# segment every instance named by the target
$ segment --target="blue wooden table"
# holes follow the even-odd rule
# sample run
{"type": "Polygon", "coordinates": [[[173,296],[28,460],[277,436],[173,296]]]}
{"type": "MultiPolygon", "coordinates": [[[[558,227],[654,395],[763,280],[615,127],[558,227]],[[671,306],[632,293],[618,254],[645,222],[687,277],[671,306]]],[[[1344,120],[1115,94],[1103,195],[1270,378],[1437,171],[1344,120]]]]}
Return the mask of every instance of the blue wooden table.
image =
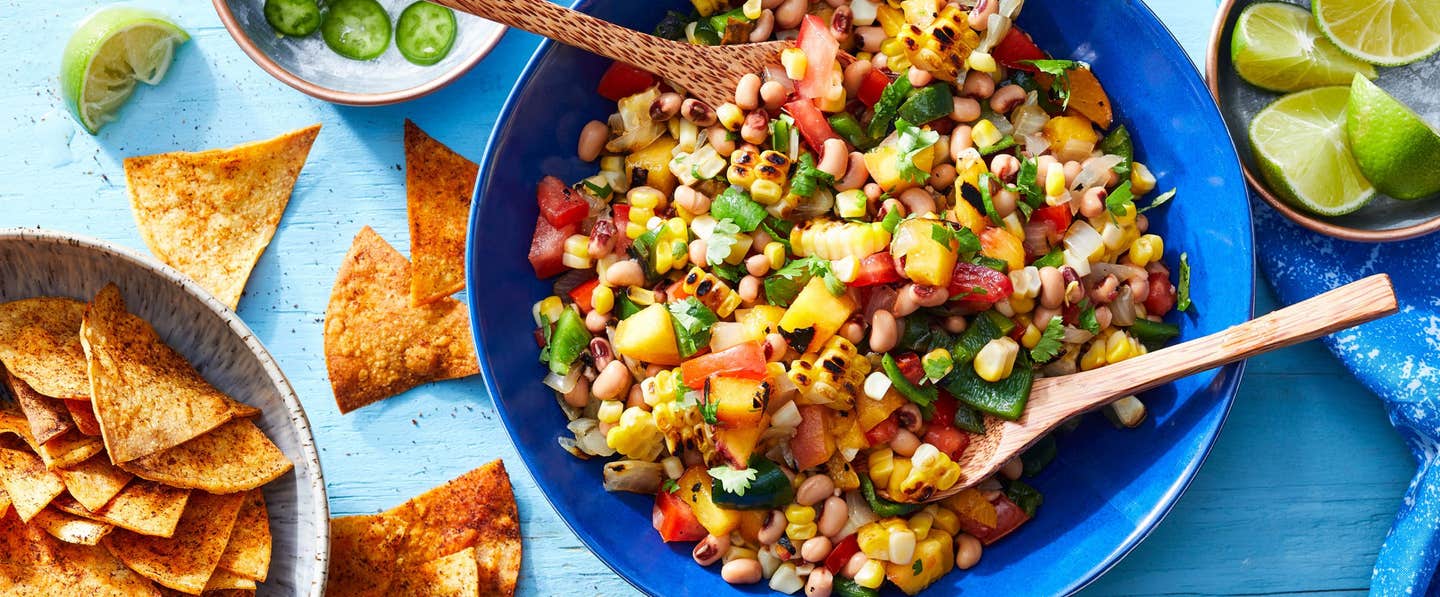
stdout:
{"type": "MultiPolygon", "coordinates": [[[[581,546],[539,494],[515,453],[478,378],[432,385],[341,417],[326,382],[321,336],[323,313],[335,272],[355,232],[367,223],[402,250],[407,245],[401,123],[407,117],[474,160],[478,158],[499,106],[538,38],[512,32],[481,65],[453,86],[416,102],[383,108],[347,108],[318,102],[272,80],[237,49],[206,1],[138,0],[139,4],[168,13],[192,34],[161,87],[142,89],[116,122],[95,138],[71,126],[54,81],[62,48],[75,23],[99,5],[89,0],[57,0],[50,2],[5,2],[0,20],[0,226],[35,226],[90,235],[144,250],[128,207],[120,161],[124,156],[234,145],[318,122],[325,124],[273,243],[258,264],[238,311],[277,358],[300,394],[315,429],[334,515],[369,513],[387,507],[496,457],[507,460],[516,489],[526,541],[521,594],[631,594],[631,589],[581,546]]],[[[1411,474],[1412,463],[1375,400],[1318,344],[1310,343],[1252,361],[1224,433],[1198,478],[1165,522],[1136,551],[1087,591],[1091,594],[1260,594],[1361,591],[1368,586],[1372,561],[1411,474]]],[[[1213,0],[1150,0],[1197,63],[1201,63],[1214,7],[1213,0]]],[[[1262,280],[1256,311],[1274,309],[1272,293],[1262,280]]]]}

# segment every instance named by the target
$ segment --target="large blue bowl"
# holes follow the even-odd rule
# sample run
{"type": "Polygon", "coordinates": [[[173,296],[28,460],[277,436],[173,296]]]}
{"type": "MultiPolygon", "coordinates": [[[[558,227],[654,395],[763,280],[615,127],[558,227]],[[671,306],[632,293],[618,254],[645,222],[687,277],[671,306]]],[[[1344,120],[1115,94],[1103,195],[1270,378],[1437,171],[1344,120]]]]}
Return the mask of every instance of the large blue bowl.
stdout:
{"type": "MultiPolygon", "coordinates": [[[[481,165],[471,223],[468,268],[470,305],[485,381],[519,452],[549,500],[572,529],[602,560],[641,590],[654,595],[709,595],[769,592],[763,585],[736,589],[691,561],[689,544],[665,545],[650,527],[651,498],[629,494],[607,494],[601,487],[601,462],[577,460],[556,445],[566,423],[551,391],[542,385],[529,306],[550,293],[550,283],[536,280],[525,258],[537,210],[533,188],[547,173],[572,181],[594,173],[595,167],[576,158],[576,137],[584,124],[615,109],[593,92],[608,60],[549,42],[540,47],[506,103],[481,165]]],[[[1107,87],[1120,119],[1136,137],[1138,155],[1157,175],[1163,188],[1178,187],[1178,199],[1150,215],[1153,229],[1165,236],[1168,263],[1187,251],[1193,271],[1194,312],[1177,318],[1184,339],[1215,332],[1249,318],[1254,290],[1251,222],[1244,181],[1230,137],[1198,73],[1155,15],[1135,0],[1094,0],[1077,9],[1070,0],[1030,0],[1019,23],[1053,55],[1088,61],[1107,87]]],[[[1214,442],[1233,399],[1242,371],[1238,365],[1184,379],[1143,396],[1151,415],[1139,429],[1118,431],[1100,416],[1088,416],[1078,428],[1059,437],[1060,457],[1033,482],[1046,496],[1037,518],[987,550],[976,568],[950,574],[923,594],[939,596],[965,591],[1035,595],[1070,593],[1101,575],[1153,529],[1189,483],[1214,442]]],[[[631,2],[581,0],[578,9],[639,30],[649,30],[667,7],[683,8],[685,1],[631,2]]]]}

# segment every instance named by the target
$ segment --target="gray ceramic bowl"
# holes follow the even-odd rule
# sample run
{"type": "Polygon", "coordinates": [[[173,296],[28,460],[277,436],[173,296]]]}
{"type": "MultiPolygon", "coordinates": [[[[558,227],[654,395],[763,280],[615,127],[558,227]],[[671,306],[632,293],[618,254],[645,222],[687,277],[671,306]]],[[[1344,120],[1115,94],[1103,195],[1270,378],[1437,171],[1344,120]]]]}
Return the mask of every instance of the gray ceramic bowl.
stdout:
{"type": "Polygon", "coordinates": [[[328,504],[321,469],[310,426],[297,395],[275,362],[250,329],[233,312],[179,272],[132,251],[99,240],[45,230],[0,228],[0,302],[40,296],[62,296],[89,301],[108,281],[119,285],[128,309],[150,322],[163,339],[191,361],[206,379],[236,399],[263,410],[256,423],[296,466],[293,471],[264,486],[273,538],[273,556],[268,580],[259,587],[259,596],[323,596],[329,555],[328,504]]]}
{"type": "MultiPolygon", "coordinates": [[[[264,0],[211,0],[226,28],[244,52],[264,70],[281,81],[307,94],[326,101],[350,105],[383,105],[409,100],[435,91],[462,75],[482,59],[499,40],[505,27],[467,14],[457,12],[457,37],[450,53],[438,64],[420,67],[405,60],[396,49],[393,38],[384,55],[369,61],[358,61],[339,56],[328,47],[317,32],[302,38],[280,36],[274,31],[263,15],[264,0]]],[[[416,0],[380,0],[394,23],[403,9],[416,0]]]]}

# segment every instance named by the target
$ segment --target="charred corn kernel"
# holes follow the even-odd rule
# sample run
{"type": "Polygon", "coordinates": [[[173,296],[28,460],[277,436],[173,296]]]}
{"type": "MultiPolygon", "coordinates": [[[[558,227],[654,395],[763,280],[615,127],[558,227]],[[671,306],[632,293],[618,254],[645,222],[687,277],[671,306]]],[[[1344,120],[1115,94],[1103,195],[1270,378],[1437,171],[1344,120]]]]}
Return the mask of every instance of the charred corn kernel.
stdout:
{"type": "Polygon", "coordinates": [[[891,544],[890,539],[893,534],[901,532],[913,534],[909,529],[905,520],[895,517],[891,517],[874,521],[861,526],[856,532],[857,542],[861,552],[874,561],[886,562],[891,560],[891,544]]]}
{"type": "Polygon", "coordinates": [[[800,404],[824,404],[833,408],[847,410],[853,407],[853,397],[862,390],[865,376],[869,374],[871,369],[869,361],[859,354],[855,346],[843,337],[836,334],[825,342],[818,354],[806,354],[791,363],[789,377],[800,393],[798,399],[800,404]]]}
{"type": "Polygon", "coordinates": [[[899,9],[881,2],[876,11],[876,17],[887,37],[894,37],[899,34],[901,28],[908,24],[902,11],[899,9]]]}
{"type": "Polygon", "coordinates": [[[904,501],[917,502],[928,499],[937,492],[946,490],[955,485],[959,478],[961,468],[949,456],[941,452],[932,444],[922,443],[910,458],[910,466],[904,477],[900,482],[896,491],[895,476],[899,474],[900,466],[892,476],[892,499],[897,498],[904,501]]]}
{"type": "Polygon", "coordinates": [[[752,20],[759,19],[762,12],[762,4],[761,0],[746,0],[742,6],[742,11],[746,18],[752,20]]]}
{"type": "Polygon", "coordinates": [[[886,488],[892,497],[899,496],[901,487],[913,468],[912,461],[908,458],[895,458],[893,466],[894,468],[890,477],[888,487],[886,488]]]}
{"type": "Polygon", "coordinates": [[[932,530],[937,529],[951,535],[957,534],[961,530],[959,518],[954,512],[944,508],[936,508],[933,514],[932,530]]]}
{"type": "Polygon", "coordinates": [[[1133,241],[1130,246],[1129,253],[1130,258],[1136,266],[1143,267],[1150,263],[1159,259],[1163,254],[1164,248],[1163,239],[1157,235],[1151,234],[1146,234],[1133,241]]]}
{"type": "Polygon", "coordinates": [[[696,298],[723,319],[729,317],[740,304],[741,300],[739,294],[735,292],[722,280],[698,266],[694,266],[682,280],[681,285],[682,290],[696,298]]]}
{"type": "Polygon", "coordinates": [[[1050,168],[1047,172],[1045,183],[1045,192],[1048,197],[1059,197],[1066,192],[1065,175],[1062,168],[1050,168]]]}
{"type": "Polygon", "coordinates": [[[858,278],[860,267],[860,260],[853,256],[845,256],[840,259],[829,262],[832,271],[841,282],[848,284],[853,282],[858,278]]]}
{"type": "Polygon", "coordinates": [[[855,583],[863,587],[871,589],[877,589],[881,587],[885,579],[885,572],[883,564],[878,561],[871,560],[866,562],[861,568],[854,578],[855,583]]]}
{"type": "Polygon", "coordinates": [[[790,79],[798,81],[804,78],[808,68],[808,59],[804,52],[798,48],[787,48],[781,51],[780,60],[786,74],[790,79]]]}
{"type": "Polygon", "coordinates": [[[835,200],[835,212],[842,218],[862,218],[868,213],[868,198],[862,189],[853,189],[836,194],[835,200]]]}
{"type": "MultiPolygon", "coordinates": [[[[954,3],[949,3],[935,13],[930,2],[922,2],[927,8],[917,10],[924,18],[910,19],[908,23],[900,28],[897,37],[904,45],[906,61],[931,73],[942,80],[953,81],[957,79],[961,66],[967,64],[973,51],[980,43],[979,34],[968,26],[968,15],[954,3]],[[933,20],[928,18],[933,14],[933,20]]],[[[897,69],[892,62],[891,70],[897,69]]]]}
{"type": "Polygon", "coordinates": [[[881,487],[888,487],[891,475],[894,469],[894,453],[889,447],[870,452],[868,459],[868,471],[874,485],[881,487]]]}
{"type": "Polygon", "coordinates": [[[1113,330],[1106,340],[1105,359],[1108,364],[1117,363],[1137,355],[1135,347],[1128,335],[1122,331],[1118,330],[1113,330]]]}
{"type": "Polygon", "coordinates": [[[602,172],[624,173],[625,169],[624,162],[624,156],[606,156],[601,158],[600,164],[600,168],[602,172]]]}
{"type": "Polygon", "coordinates": [[[779,242],[772,241],[763,248],[763,253],[768,260],[772,270],[778,270],[786,264],[786,250],[784,245],[779,242]]]}
{"type": "Polygon", "coordinates": [[[615,424],[619,422],[625,407],[623,403],[615,400],[607,400],[601,402],[596,415],[598,420],[603,423],[608,423],[615,424]]]}
{"type": "Polygon", "coordinates": [[[1016,314],[1023,314],[1033,312],[1035,305],[1035,298],[1018,298],[1012,295],[1008,302],[1012,311],[1016,314]]]}
{"type": "Polygon", "coordinates": [[[760,203],[768,205],[776,203],[783,196],[783,189],[780,184],[769,180],[763,180],[757,179],[752,182],[750,186],[750,192],[752,199],[760,203]]]}
{"type": "Polygon", "coordinates": [[[892,532],[889,536],[889,544],[888,549],[891,563],[909,564],[914,556],[917,539],[917,534],[907,528],[906,530],[892,532]]]}
{"type": "Polygon", "coordinates": [[[796,504],[791,504],[784,509],[785,517],[788,522],[794,524],[804,524],[814,522],[816,517],[815,509],[813,507],[796,504]]]}
{"type": "Polygon", "coordinates": [[[757,178],[778,183],[782,183],[786,181],[791,164],[791,160],[786,154],[772,150],[767,150],[758,154],[758,161],[754,171],[757,178]]]}
{"type": "MultiPolygon", "coordinates": [[[[994,145],[1002,140],[1003,136],[993,123],[985,119],[980,119],[972,128],[972,138],[976,147],[986,147],[994,145]]],[[[1062,169],[1052,168],[1049,172],[1050,176],[1047,176],[1047,193],[1050,193],[1050,180],[1054,178],[1053,173],[1060,172],[1060,186],[1063,191],[1064,183],[1064,174],[1062,169]]]]}
{"type": "Polygon", "coordinates": [[[990,341],[979,352],[976,356],[973,365],[976,372],[981,378],[991,382],[997,382],[1010,376],[1013,371],[1014,363],[1019,350],[1019,345],[1012,339],[1008,337],[1002,337],[990,341]]]}
{"type": "Polygon", "coordinates": [[[997,64],[992,55],[987,52],[975,51],[970,54],[967,62],[968,66],[974,70],[986,73],[995,73],[997,69],[997,64]]]}
{"type": "Polygon", "coordinates": [[[933,380],[937,380],[943,377],[953,369],[953,361],[950,351],[944,348],[937,348],[925,354],[921,359],[922,365],[927,377],[933,380]],[[938,373],[938,375],[932,375],[932,371],[938,373]]]}
{"type": "Polygon", "coordinates": [[[934,516],[930,513],[922,511],[911,516],[907,521],[908,526],[918,540],[922,540],[927,537],[931,530],[934,522],[934,516]]]}
{"type": "Polygon", "coordinates": [[[689,448],[698,448],[699,453],[705,458],[712,458],[717,453],[715,444],[708,426],[704,421],[697,407],[693,404],[683,405],[672,400],[654,406],[653,415],[657,428],[663,434],[665,447],[673,453],[682,446],[689,448]]]}
{"type": "Polygon", "coordinates": [[[1090,347],[1082,356],[1080,362],[1080,369],[1087,371],[1097,368],[1106,364],[1106,342],[1096,341],[1090,345],[1090,347]]]}
{"type": "Polygon", "coordinates": [[[659,454],[664,446],[664,437],[657,426],[651,412],[636,406],[624,410],[616,425],[609,430],[606,435],[607,445],[630,458],[652,462],[659,454]]]}
{"type": "Polygon", "coordinates": [[[848,256],[863,258],[886,249],[891,242],[891,235],[880,222],[858,222],[812,219],[795,226],[792,230],[789,238],[793,252],[799,257],[816,256],[833,261],[848,256]]]}
{"type": "Polygon", "coordinates": [[[603,284],[599,284],[592,290],[591,297],[591,304],[593,309],[602,314],[609,314],[613,308],[615,296],[613,290],[609,287],[603,284]]]}
{"type": "Polygon", "coordinates": [[[628,298],[638,306],[642,307],[651,305],[655,303],[655,296],[654,292],[648,289],[639,287],[631,287],[626,290],[628,298]]]}
{"type": "Polygon", "coordinates": [[[1131,189],[1135,196],[1142,196],[1154,190],[1156,184],[1156,180],[1153,174],[1145,164],[1138,162],[1134,162],[1132,166],[1130,181],[1132,186],[1131,189]]]}
{"type": "Polygon", "coordinates": [[[1028,266],[1022,269],[1014,270],[1009,273],[1013,290],[1012,297],[1035,298],[1039,294],[1041,283],[1038,267],[1028,266]]]}
{"type": "Polygon", "coordinates": [[[718,122],[728,130],[733,131],[738,130],[743,123],[745,116],[743,112],[739,107],[732,103],[727,102],[716,108],[716,115],[718,122]]]}
{"type": "Polygon", "coordinates": [[[732,153],[729,160],[730,166],[727,172],[727,180],[734,185],[748,188],[757,176],[755,169],[760,165],[760,153],[750,146],[736,150],[732,153]]]}
{"type": "Polygon", "coordinates": [[[1020,343],[1027,349],[1034,349],[1044,334],[1034,325],[1032,324],[1026,327],[1020,343]]]}

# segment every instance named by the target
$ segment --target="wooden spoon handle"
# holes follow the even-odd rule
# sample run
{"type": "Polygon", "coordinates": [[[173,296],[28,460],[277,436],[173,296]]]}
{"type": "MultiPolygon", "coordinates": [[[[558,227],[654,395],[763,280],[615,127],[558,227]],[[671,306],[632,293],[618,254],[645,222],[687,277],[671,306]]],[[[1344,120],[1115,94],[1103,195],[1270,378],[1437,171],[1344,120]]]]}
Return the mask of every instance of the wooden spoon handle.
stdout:
{"type": "Polygon", "coordinates": [[[537,34],[609,58],[655,70],[664,70],[668,61],[673,61],[676,51],[683,51],[683,45],[640,33],[555,4],[547,0],[432,0],[434,3],[537,34]]]}

